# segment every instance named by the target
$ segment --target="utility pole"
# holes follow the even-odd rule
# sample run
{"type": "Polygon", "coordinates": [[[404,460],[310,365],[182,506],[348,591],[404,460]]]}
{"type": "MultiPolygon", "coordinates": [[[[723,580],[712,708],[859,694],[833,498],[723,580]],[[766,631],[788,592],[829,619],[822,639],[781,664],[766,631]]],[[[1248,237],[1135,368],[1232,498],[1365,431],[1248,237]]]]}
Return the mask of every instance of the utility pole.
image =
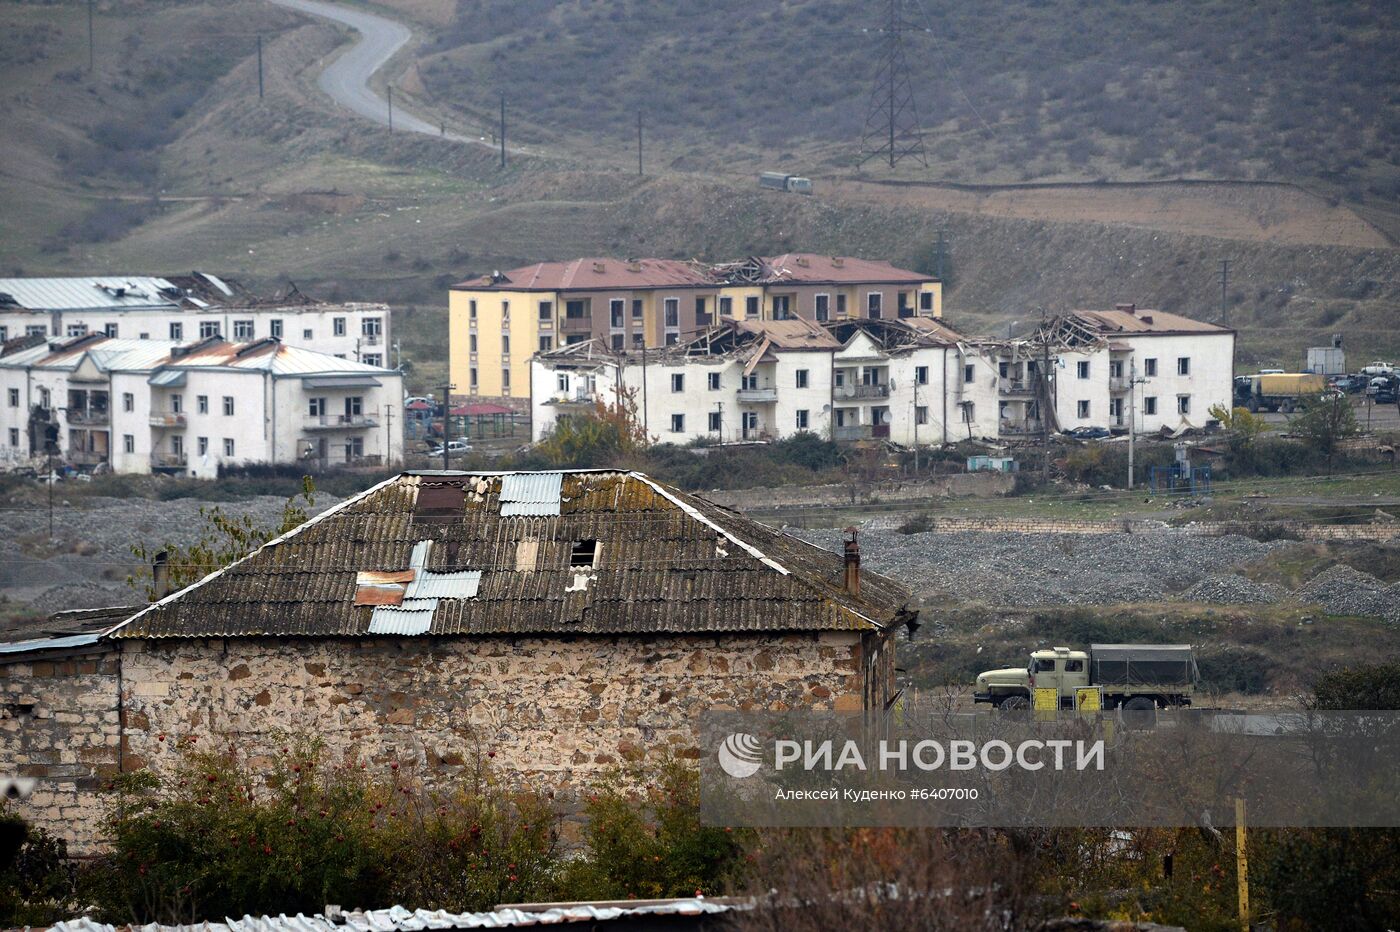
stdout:
{"type": "Polygon", "coordinates": [[[393,131],[393,118],[392,95],[392,85],[386,85],[386,96],[388,108],[388,130],[391,135],[393,131]]]}
{"type": "Polygon", "coordinates": [[[942,228],[936,231],[937,235],[935,250],[935,276],[941,282],[945,279],[945,232],[942,228]]]}
{"type": "Polygon", "coordinates": [[[1228,326],[1228,284],[1230,259],[1222,259],[1220,263],[1220,276],[1221,292],[1220,311],[1222,324],[1228,326]]]}
{"type": "Polygon", "coordinates": [[[504,94],[500,95],[500,125],[499,132],[500,154],[500,166],[503,170],[506,166],[506,103],[504,94]]]}
{"type": "Polygon", "coordinates": [[[1041,364],[1039,374],[1039,392],[1041,408],[1039,412],[1042,425],[1041,429],[1043,450],[1042,478],[1044,483],[1048,484],[1050,476],[1050,458],[1049,413],[1051,403],[1049,383],[1049,337],[1048,324],[1042,311],[1041,346],[1041,364]]]}
{"type": "Polygon", "coordinates": [[[913,382],[913,433],[915,464],[915,476],[917,477],[919,470],[919,440],[918,436],[919,418],[918,392],[919,382],[919,367],[914,367],[913,382]]]}
{"type": "Polygon", "coordinates": [[[892,170],[905,156],[915,158],[924,168],[928,168],[912,86],[904,54],[904,32],[906,25],[900,10],[902,0],[889,0],[880,63],[877,70],[861,145],[862,156],[858,165],[880,156],[892,170]]]}
{"type": "Polygon", "coordinates": [[[89,73],[93,74],[95,63],[95,43],[94,32],[95,0],[88,0],[87,13],[88,34],[89,42],[89,73]]]}
{"type": "Polygon", "coordinates": [[[401,344],[399,340],[395,340],[393,347],[395,351],[397,361],[396,368],[398,371],[402,372],[402,361],[401,344]]]}
{"type": "Polygon", "coordinates": [[[386,446],[384,454],[384,461],[386,466],[392,466],[393,464],[391,457],[392,445],[392,405],[386,405],[386,416],[385,420],[386,432],[386,446]]]}
{"type": "Polygon", "coordinates": [[[1130,491],[1134,487],[1135,465],[1135,393],[1137,385],[1145,383],[1146,379],[1137,378],[1135,359],[1130,362],[1130,377],[1128,383],[1129,422],[1128,469],[1127,476],[1127,487],[1130,491]]]}
{"type": "Polygon", "coordinates": [[[649,437],[648,400],[648,392],[647,385],[648,381],[647,360],[647,349],[644,336],[642,350],[642,382],[643,412],[643,432],[645,437],[649,437]]]}
{"type": "Polygon", "coordinates": [[[642,114],[640,110],[637,113],[637,141],[638,175],[640,178],[643,174],[643,141],[642,114]]]}
{"type": "Polygon", "coordinates": [[[451,406],[451,392],[456,386],[450,383],[443,386],[443,408],[444,412],[443,419],[443,471],[450,470],[450,455],[449,451],[451,406]]]}
{"type": "Polygon", "coordinates": [[[260,34],[257,37],[257,60],[259,100],[264,99],[263,49],[262,51],[262,38],[260,34]]]}

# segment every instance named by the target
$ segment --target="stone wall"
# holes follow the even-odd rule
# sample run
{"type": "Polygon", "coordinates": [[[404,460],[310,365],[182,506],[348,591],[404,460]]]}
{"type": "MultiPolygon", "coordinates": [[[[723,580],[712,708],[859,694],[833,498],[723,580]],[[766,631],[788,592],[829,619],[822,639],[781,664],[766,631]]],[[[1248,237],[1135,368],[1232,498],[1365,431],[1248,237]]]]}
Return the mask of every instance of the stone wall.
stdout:
{"type": "Polygon", "coordinates": [[[854,490],[848,485],[794,486],[732,490],[712,490],[701,492],[706,499],[741,512],[808,506],[836,506],[877,502],[883,503],[900,502],[932,504],[950,497],[995,497],[1007,495],[1014,487],[1016,478],[1012,474],[989,471],[978,471],[970,473],[954,473],[916,481],[893,481],[858,485],[854,490]]]}
{"type": "Polygon", "coordinates": [[[117,701],[119,680],[118,659],[115,650],[104,648],[85,652],[0,660],[0,773],[37,778],[36,790],[28,800],[14,804],[15,810],[38,825],[74,843],[74,853],[85,853],[100,824],[102,808],[98,793],[99,785],[118,769],[120,726],[117,701]]]}
{"type": "Polygon", "coordinates": [[[718,708],[777,710],[800,707],[855,710],[888,697],[872,694],[893,688],[893,643],[853,632],[799,634],[545,638],[183,639],[115,642],[109,654],[0,664],[0,761],[41,782],[22,814],[69,840],[75,852],[91,852],[100,843],[100,785],[109,773],[148,767],[167,774],[178,764],[178,739],[195,735],[197,748],[236,747],[262,765],[296,734],[320,738],[332,760],[361,760],[422,775],[430,785],[463,772],[478,753],[491,754],[497,770],[538,787],[569,789],[630,760],[664,755],[699,756],[691,727],[700,711],[718,708]],[[120,685],[124,715],[119,719],[116,699],[120,685]]]}
{"type": "MultiPolygon", "coordinates": [[[[1162,520],[1129,518],[1108,521],[986,517],[948,517],[930,516],[927,531],[1056,534],[1088,534],[1149,533],[1167,531],[1183,534],[1201,536],[1248,533],[1255,527],[1280,531],[1304,540],[1385,541],[1400,538],[1400,524],[1321,525],[1304,521],[1272,520],[1229,522],[1200,521],[1174,527],[1162,520]]],[[[862,529],[877,530],[897,529],[909,519],[907,513],[867,519],[861,523],[862,529]]]]}

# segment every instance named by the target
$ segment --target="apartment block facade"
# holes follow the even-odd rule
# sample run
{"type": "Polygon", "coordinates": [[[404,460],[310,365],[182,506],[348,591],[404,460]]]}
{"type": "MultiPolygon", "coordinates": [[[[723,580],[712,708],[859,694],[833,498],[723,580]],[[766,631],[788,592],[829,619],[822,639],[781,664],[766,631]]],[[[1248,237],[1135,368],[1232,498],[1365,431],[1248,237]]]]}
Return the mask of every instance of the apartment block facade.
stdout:
{"type": "Polygon", "coordinates": [[[530,357],[562,347],[593,341],[613,352],[636,352],[684,343],[723,321],[767,321],[806,320],[818,323],[859,319],[938,318],[942,313],[941,283],[932,277],[871,260],[801,253],[712,265],[677,260],[589,258],[543,263],[469,280],[453,287],[449,296],[450,374],[457,395],[526,399],[532,397],[530,357]]]}
{"type": "Polygon", "coordinates": [[[71,338],[97,333],[111,338],[189,343],[213,337],[243,343],[272,337],[287,346],[301,347],[379,367],[389,363],[391,313],[387,305],[372,303],[329,303],[312,300],[294,289],[276,298],[260,298],[235,281],[196,271],[187,276],[158,277],[121,275],[88,277],[0,279],[0,342],[20,337],[71,338]]]}
{"type": "Polygon", "coordinates": [[[273,339],[234,344],[215,337],[183,345],[166,341],[120,339],[91,335],[50,341],[36,336],[11,341],[0,356],[0,460],[8,464],[44,463],[47,457],[83,470],[107,469],[119,473],[165,473],[215,479],[221,468],[258,464],[298,464],[312,470],[361,465],[391,465],[402,461],[402,378],[399,372],[283,344],[273,339]]]}

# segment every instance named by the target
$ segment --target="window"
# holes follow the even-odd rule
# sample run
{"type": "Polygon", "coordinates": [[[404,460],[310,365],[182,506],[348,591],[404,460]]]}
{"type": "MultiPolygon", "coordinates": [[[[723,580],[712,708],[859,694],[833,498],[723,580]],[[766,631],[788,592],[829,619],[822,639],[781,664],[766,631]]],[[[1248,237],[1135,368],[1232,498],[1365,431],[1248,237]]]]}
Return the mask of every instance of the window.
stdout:
{"type": "Polygon", "coordinates": [[[113,322],[105,324],[104,331],[105,335],[110,338],[116,338],[118,335],[118,324],[113,322]]]}
{"type": "Polygon", "coordinates": [[[1077,403],[1077,417],[1081,419],[1087,419],[1090,415],[1090,402],[1087,400],[1079,400],[1077,403]]]}
{"type": "Polygon", "coordinates": [[[149,332],[139,332],[139,340],[147,340],[151,338],[149,332]]]}
{"type": "Polygon", "coordinates": [[[759,297],[755,296],[748,296],[745,300],[745,318],[752,319],[759,317],[759,297]]]}
{"type": "Polygon", "coordinates": [[[684,373],[673,373],[670,378],[671,390],[674,393],[680,393],[684,391],[684,373]]]}
{"type": "Polygon", "coordinates": [[[611,348],[616,351],[622,351],[625,347],[625,333],[615,333],[611,335],[610,342],[611,348]]]}
{"type": "Polygon", "coordinates": [[[642,348],[644,345],[644,334],[639,331],[632,333],[632,344],[633,348],[642,348]]]}
{"type": "Polygon", "coordinates": [[[963,422],[970,424],[975,421],[975,404],[972,402],[961,402],[960,406],[963,412],[963,422]]]}
{"type": "Polygon", "coordinates": [[[469,319],[474,320],[477,318],[477,304],[476,300],[469,300],[469,319]]]}
{"type": "Polygon", "coordinates": [[[836,297],[836,312],[838,318],[844,318],[847,313],[847,298],[845,294],[838,294],[836,297]]]}
{"type": "Polygon", "coordinates": [[[283,336],[283,321],[280,319],[271,319],[269,322],[269,330],[270,336],[280,340],[283,336]]]}
{"type": "Polygon", "coordinates": [[[503,394],[509,394],[511,386],[510,372],[510,368],[503,368],[502,373],[502,384],[503,394]]]}
{"type": "MultiPolygon", "coordinates": [[[[9,443],[11,447],[18,447],[20,444],[20,432],[18,428],[9,428],[9,443]]],[[[132,441],[135,439],[128,435],[127,436],[128,441],[132,441]]]]}
{"type": "Polygon", "coordinates": [[[571,548],[570,567],[595,567],[597,563],[598,551],[598,543],[596,539],[582,539],[574,542],[571,548]]]}
{"type": "Polygon", "coordinates": [[[364,354],[360,360],[367,365],[376,366],[382,366],[383,358],[381,354],[364,354]]]}
{"type": "Polygon", "coordinates": [[[199,337],[201,340],[219,336],[220,330],[218,321],[201,321],[199,327],[199,337]]]}
{"type": "Polygon", "coordinates": [[[552,322],[553,318],[553,306],[552,301],[540,301],[538,304],[538,319],[541,321],[548,321],[552,322]]]}
{"type": "Polygon", "coordinates": [[[318,418],[323,417],[327,414],[327,399],[323,397],[314,397],[309,399],[309,416],[318,418]]]}
{"type": "Polygon", "coordinates": [[[552,350],[553,346],[553,338],[547,335],[539,337],[539,352],[548,352],[552,350]]]}
{"type": "Polygon", "coordinates": [[[367,337],[376,338],[382,334],[382,319],[379,317],[367,317],[362,319],[361,326],[362,335],[367,337]]]}
{"type": "Polygon", "coordinates": [[[123,411],[128,412],[134,412],[134,394],[130,392],[125,392],[122,397],[123,411]]]}
{"type": "Polygon", "coordinates": [[[1090,366],[1088,361],[1079,361],[1076,363],[1077,377],[1082,380],[1088,380],[1090,373],[1090,366]]]}
{"type": "Polygon", "coordinates": [[[1064,672],[1069,673],[1080,673],[1084,672],[1084,661],[1079,659],[1067,659],[1064,663],[1064,672]]]}
{"type": "Polygon", "coordinates": [[[508,300],[504,300],[501,302],[502,312],[502,321],[508,321],[510,317],[510,304],[508,300]]]}
{"type": "Polygon", "coordinates": [[[72,337],[78,337],[86,335],[88,331],[86,324],[69,324],[66,329],[67,336],[72,337]]]}
{"type": "Polygon", "coordinates": [[[829,320],[829,310],[830,296],[826,294],[817,294],[814,300],[815,319],[819,322],[824,322],[829,320]]]}
{"type": "Polygon", "coordinates": [[[333,336],[342,336],[346,335],[347,329],[345,317],[335,317],[333,320],[333,336]]]}
{"type": "Polygon", "coordinates": [[[197,447],[198,455],[202,457],[207,455],[208,451],[208,437],[201,436],[197,438],[197,447]]]}
{"type": "Polygon", "coordinates": [[[1144,415],[1157,415],[1157,398],[1154,396],[1148,396],[1143,398],[1143,411],[1144,415]]]}
{"type": "Polygon", "coordinates": [[[182,395],[177,393],[170,396],[171,409],[172,413],[181,413],[183,409],[183,399],[182,395]]]}
{"type": "Polygon", "coordinates": [[[670,430],[674,433],[683,433],[685,428],[685,418],[684,414],[672,414],[670,421],[670,430]]]}
{"type": "Polygon", "coordinates": [[[47,333],[47,327],[44,325],[26,325],[25,330],[25,336],[45,336],[47,333]]]}
{"type": "Polygon", "coordinates": [[[473,391],[478,387],[478,371],[476,367],[471,367],[469,371],[469,379],[470,387],[473,391]]]}
{"type": "Polygon", "coordinates": [[[707,416],[708,422],[708,430],[711,432],[719,432],[721,429],[721,422],[722,414],[718,411],[713,412],[709,412],[707,416]]]}
{"type": "Polygon", "coordinates": [[[509,355],[510,351],[510,339],[509,334],[503,334],[501,340],[502,355],[509,355]]]}
{"type": "Polygon", "coordinates": [[[1189,414],[1191,409],[1190,402],[1191,395],[1179,395],[1177,398],[1177,407],[1178,413],[1184,415],[1189,414]]]}
{"type": "Polygon", "coordinates": [[[640,299],[633,299],[631,307],[631,316],[634,321],[638,321],[642,320],[644,315],[643,308],[643,301],[640,299]]]}
{"type": "Polygon", "coordinates": [[[919,425],[924,425],[928,424],[928,407],[921,405],[915,407],[915,423],[919,425]]]}
{"type": "Polygon", "coordinates": [[[18,388],[10,388],[8,391],[8,401],[10,407],[19,407],[20,403],[20,393],[18,388]]]}
{"type": "Polygon", "coordinates": [[[1190,376],[1190,357],[1178,357],[1177,362],[1177,369],[1178,375],[1185,376],[1190,376]]]}
{"type": "Polygon", "coordinates": [[[695,297],[695,320],[697,325],[707,325],[710,321],[708,311],[707,297],[702,296],[695,297]]]}
{"type": "Polygon", "coordinates": [[[733,313],[733,298],[725,296],[717,298],[718,312],[719,316],[730,317],[733,313]]]}
{"type": "Polygon", "coordinates": [[[1153,377],[1157,375],[1158,362],[1156,358],[1146,358],[1144,361],[1144,375],[1147,377],[1153,377]]]}
{"type": "Polygon", "coordinates": [[[798,409],[795,413],[795,425],[797,430],[807,430],[809,425],[809,410],[805,409],[798,409]]]}
{"type": "Polygon", "coordinates": [[[135,453],[135,439],[133,434],[123,434],[123,449],[125,453],[130,454],[135,453]]]}
{"type": "Polygon", "coordinates": [[[929,378],[929,368],[926,366],[919,366],[915,368],[915,383],[919,385],[927,385],[929,378]]]}
{"type": "Polygon", "coordinates": [[[805,369],[799,369],[795,371],[795,387],[800,389],[807,388],[809,384],[809,370],[805,369]]]}
{"type": "Polygon", "coordinates": [[[565,374],[561,373],[557,375],[557,390],[562,393],[568,393],[569,389],[569,376],[565,374]]]}
{"type": "Polygon", "coordinates": [[[476,353],[478,350],[477,334],[472,332],[469,336],[469,353],[476,353]]]}
{"type": "Polygon", "coordinates": [[[1110,361],[1109,367],[1110,369],[1110,378],[1119,379],[1123,378],[1123,365],[1122,361],[1110,361]]]}
{"type": "Polygon", "coordinates": [[[623,329],[625,322],[625,303],[623,299],[612,299],[610,302],[610,326],[614,329],[623,329]]]}
{"type": "Polygon", "coordinates": [[[707,374],[707,388],[711,391],[716,391],[720,389],[721,385],[721,374],[717,372],[712,372],[707,374]]]}
{"type": "Polygon", "coordinates": [[[363,414],[363,400],[362,396],[350,396],[345,398],[344,403],[344,412],[346,421],[351,422],[363,414]]]}
{"type": "Polygon", "coordinates": [[[867,294],[867,310],[868,316],[872,319],[879,319],[882,315],[882,301],[883,295],[879,292],[872,292],[867,294]]]}
{"type": "Polygon", "coordinates": [[[759,376],[752,374],[746,374],[741,377],[741,390],[748,391],[759,389],[759,376]]]}
{"type": "Polygon", "coordinates": [[[313,328],[305,328],[303,331],[303,339],[306,341],[313,341],[313,328]]]}
{"type": "Polygon", "coordinates": [[[664,301],[664,325],[668,328],[677,328],[679,325],[679,302],[677,298],[666,298],[664,301]]]}
{"type": "Polygon", "coordinates": [[[8,326],[0,325],[0,342],[4,342],[9,339],[9,335],[8,326]]]}
{"type": "Polygon", "coordinates": [[[934,310],[934,293],[931,291],[921,291],[919,295],[919,306],[921,311],[930,311],[934,310]]]}
{"type": "Polygon", "coordinates": [[[589,320],[591,316],[590,308],[588,302],[584,300],[571,300],[566,302],[566,311],[565,316],[567,320],[589,320]]]}
{"type": "Polygon", "coordinates": [[[223,396],[223,412],[224,416],[233,416],[235,412],[234,401],[234,396],[223,396]]]}
{"type": "Polygon", "coordinates": [[[235,320],[233,323],[233,332],[235,340],[250,340],[254,338],[254,321],[247,319],[235,320]]]}
{"type": "Polygon", "coordinates": [[[785,320],[790,317],[791,303],[791,296],[787,295],[775,295],[772,299],[772,319],[777,320],[785,320]]]}
{"type": "Polygon", "coordinates": [[[209,399],[207,395],[199,395],[197,398],[197,410],[199,414],[209,414],[209,399]]]}
{"type": "Polygon", "coordinates": [[[902,291],[897,293],[897,316],[900,318],[906,318],[914,316],[914,311],[913,307],[909,302],[909,293],[902,291]]]}
{"type": "Polygon", "coordinates": [[[963,368],[963,381],[965,384],[974,382],[975,377],[975,364],[966,364],[963,368]]]}
{"type": "Polygon", "coordinates": [[[231,438],[224,438],[223,443],[223,451],[225,457],[233,457],[235,454],[235,441],[231,438]]]}

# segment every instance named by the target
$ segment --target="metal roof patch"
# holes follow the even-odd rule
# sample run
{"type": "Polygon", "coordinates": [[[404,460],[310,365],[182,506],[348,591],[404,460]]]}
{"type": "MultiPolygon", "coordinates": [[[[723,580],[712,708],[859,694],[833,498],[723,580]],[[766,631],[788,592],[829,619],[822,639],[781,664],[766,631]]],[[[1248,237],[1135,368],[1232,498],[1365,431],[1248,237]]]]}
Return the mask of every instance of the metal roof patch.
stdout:
{"type": "Polygon", "coordinates": [[[501,517],[524,516],[559,516],[561,507],[563,472],[544,472],[540,473],[511,473],[502,477],[500,496],[500,513],[501,517]]]}

